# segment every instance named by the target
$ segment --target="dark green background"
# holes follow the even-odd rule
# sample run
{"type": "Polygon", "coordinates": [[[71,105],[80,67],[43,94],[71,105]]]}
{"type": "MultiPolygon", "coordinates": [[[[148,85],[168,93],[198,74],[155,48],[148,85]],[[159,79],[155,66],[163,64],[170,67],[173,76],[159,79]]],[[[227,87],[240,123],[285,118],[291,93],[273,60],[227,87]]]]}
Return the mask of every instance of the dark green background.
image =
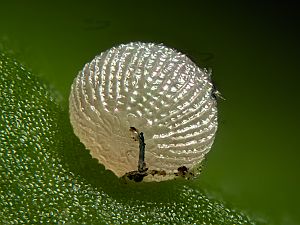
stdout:
{"type": "Polygon", "coordinates": [[[47,3],[35,1],[17,2],[12,1],[8,3],[0,2],[0,50],[6,50],[59,91],[62,103],[66,105],[71,83],[79,70],[97,54],[117,44],[133,41],[148,41],[161,43],[184,52],[201,66],[212,68],[214,80],[226,99],[219,102],[219,129],[215,144],[209,155],[205,169],[199,181],[202,187],[212,195],[243,209],[251,215],[268,219],[275,224],[300,224],[299,205],[300,201],[299,148],[299,85],[299,71],[298,67],[299,53],[299,17],[294,6],[289,3],[262,2],[240,3],[227,1],[221,4],[203,2],[195,3],[180,1],[146,1],[142,3],[135,1],[126,1],[122,3],[115,1],[88,1],[47,3]]]}

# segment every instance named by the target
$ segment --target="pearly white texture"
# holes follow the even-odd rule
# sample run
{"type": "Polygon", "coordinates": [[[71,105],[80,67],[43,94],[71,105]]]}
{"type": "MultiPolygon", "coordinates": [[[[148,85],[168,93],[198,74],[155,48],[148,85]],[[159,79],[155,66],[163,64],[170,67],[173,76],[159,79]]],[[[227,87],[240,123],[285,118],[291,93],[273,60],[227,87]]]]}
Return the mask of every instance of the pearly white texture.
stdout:
{"type": "Polygon", "coordinates": [[[186,56],[173,49],[164,46],[160,44],[134,42],[114,47],[102,53],[85,66],[75,79],[72,85],[69,101],[70,119],[75,133],[90,152],[92,156],[110,170],[120,177],[131,171],[136,171],[139,158],[139,143],[130,127],[133,127],[144,134],[146,146],[145,161],[148,171],[159,171],[145,176],[144,181],[158,181],[170,179],[188,171],[181,171],[177,168],[187,168],[189,172],[195,172],[207,153],[211,149],[217,128],[217,111],[213,85],[211,81],[210,73],[206,70],[198,67],[186,56]]]}

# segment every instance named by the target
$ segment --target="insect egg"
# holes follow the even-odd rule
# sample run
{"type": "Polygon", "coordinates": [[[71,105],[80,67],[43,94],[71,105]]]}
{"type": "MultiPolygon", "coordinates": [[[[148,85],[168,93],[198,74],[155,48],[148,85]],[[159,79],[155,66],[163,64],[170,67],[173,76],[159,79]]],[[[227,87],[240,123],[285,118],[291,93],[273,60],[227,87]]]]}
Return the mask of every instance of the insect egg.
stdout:
{"type": "Polygon", "coordinates": [[[118,177],[126,176],[137,181],[160,181],[172,179],[181,175],[196,174],[201,163],[212,146],[217,128],[217,101],[212,95],[213,87],[209,71],[201,69],[185,55],[161,44],[133,42],[114,47],[98,55],[79,72],[72,85],[69,100],[70,119],[74,132],[89,151],[92,156],[118,177]]]}

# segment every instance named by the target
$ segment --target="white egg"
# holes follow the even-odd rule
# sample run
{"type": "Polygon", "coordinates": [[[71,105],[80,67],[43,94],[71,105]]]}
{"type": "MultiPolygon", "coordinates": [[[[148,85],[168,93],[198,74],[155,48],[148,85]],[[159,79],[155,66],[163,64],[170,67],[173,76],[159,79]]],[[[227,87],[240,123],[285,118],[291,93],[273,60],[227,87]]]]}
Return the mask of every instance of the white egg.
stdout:
{"type": "Polygon", "coordinates": [[[185,55],[173,49],[160,44],[134,42],[127,44],[123,44],[112,48],[95,57],[91,62],[86,64],[75,79],[72,85],[69,101],[70,119],[75,133],[93,157],[119,177],[128,176],[131,180],[133,175],[142,175],[143,181],[159,181],[172,179],[178,176],[194,175],[213,144],[217,127],[217,104],[214,95],[214,90],[209,71],[201,69],[185,55]],[[145,146],[144,167],[142,172],[138,170],[139,155],[141,147],[140,136],[141,131],[143,133],[145,146]]]}

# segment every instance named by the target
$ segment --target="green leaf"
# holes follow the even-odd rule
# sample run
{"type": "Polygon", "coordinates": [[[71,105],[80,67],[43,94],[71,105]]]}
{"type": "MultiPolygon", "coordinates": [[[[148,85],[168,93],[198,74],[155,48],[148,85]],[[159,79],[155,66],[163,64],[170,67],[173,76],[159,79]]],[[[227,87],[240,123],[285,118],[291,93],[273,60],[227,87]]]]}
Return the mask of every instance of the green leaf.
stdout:
{"type": "Polygon", "coordinates": [[[122,182],[90,156],[88,152],[75,136],[69,122],[67,107],[63,107],[58,104],[56,98],[48,87],[19,64],[5,55],[0,53],[0,102],[1,106],[0,127],[0,224],[7,224],[21,223],[30,224],[40,223],[47,224],[59,223],[90,224],[220,224],[256,224],[243,214],[232,209],[220,202],[210,199],[191,181],[178,180],[159,183],[146,183],[138,184],[122,182]]]}

